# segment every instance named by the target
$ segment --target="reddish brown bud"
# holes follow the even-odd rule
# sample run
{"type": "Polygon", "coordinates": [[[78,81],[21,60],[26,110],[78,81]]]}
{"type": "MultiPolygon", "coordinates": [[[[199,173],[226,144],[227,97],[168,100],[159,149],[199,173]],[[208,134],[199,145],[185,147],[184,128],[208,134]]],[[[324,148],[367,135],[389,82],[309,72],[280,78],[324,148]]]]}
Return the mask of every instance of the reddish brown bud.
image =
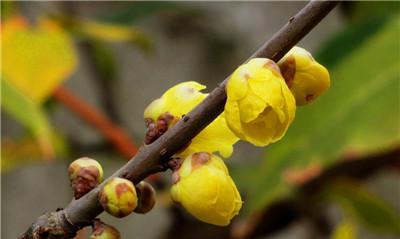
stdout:
{"type": "Polygon", "coordinates": [[[145,122],[147,129],[147,130],[145,138],[145,144],[149,144],[153,142],[166,132],[170,126],[174,125],[178,120],[178,118],[167,112],[162,114],[158,117],[158,118],[156,122],[154,122],[152,118],[147,118],[146,117],[145,122]]]}
{"type": "Polygon", "coordinates": [[[77,199],[81,197],[98,185],[98,184],[102,182],[103,172],[101,165],[95,160],[87,157],[83,157],[76,160],[71,163],[68,169],[69,176],[71,184],[71,186],[74,190],[74,198],[77,199]]]}
{"type": "Polygon", "coordinates": [[[148,183],[144,181],[141,182],[135,186],[138,198],[138,204],[134,211],[134,212],[144,214],[148,212],[154,207],[155,203],[156,192],[155,191],[151,184],[148,183]]]}
{"type": "Polygon", "coordinates": [[[119,231],[114,227],[106,224],[99,220],[95,220],[93,224],[93,231],[89,238],[90,239],[121,239],[119,231]]]}
{"type": "Polygon", "coordinates": [[[155,141],[159,136],[159,132],[157,128],[155,123],[152,122],[148,124],[148,126],[145,137],[145,144],[149,144],[155,141]]]}

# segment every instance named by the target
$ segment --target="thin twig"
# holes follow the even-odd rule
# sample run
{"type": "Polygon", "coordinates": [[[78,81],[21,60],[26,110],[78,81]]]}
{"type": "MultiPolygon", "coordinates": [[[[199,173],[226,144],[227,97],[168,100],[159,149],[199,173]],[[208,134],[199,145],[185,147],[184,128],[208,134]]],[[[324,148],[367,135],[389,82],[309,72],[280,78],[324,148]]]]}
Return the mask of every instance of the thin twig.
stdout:
{"type": "MultiPolygon", "coordinates": [[[[223,111],[226,100],[225,83],[226,85],[227,79],[216,88],[196,107],[172,128],[150,145],[146,145],[140,148],[136,156],[110,177],[117,177],[115,176],[127,178],[136,184],[148,176],[154,173],[166,170],[165,164],[171,156],[185,145],[203,129],[209,124],[223,111]]],[[[291,18],[285,26],[279,31],[256,52],[250,57],[264,57],[277,61],[325,17],[337,4],[337,2],[321,1],[312,1],[305,6],[301,11],[291,18]]],[[[97,195],[100,189],[110,178],[83,197],[78,200],[73,201],[63,210],[57,212],[58,222],[65,231],[64,235],[58,234],[47,228],[46,234],[51,235],[44,238],[68,238],[78,229],[90,224],[93,219],[100,214],[103,210],[97,199],[97,195]]],[[[26,233],[19,238],[26,239],[35,239],[31,229],[30,232],[26,233]]],[[[35,223],[31,227],[34,231],[47,226],[35,223]]]]}

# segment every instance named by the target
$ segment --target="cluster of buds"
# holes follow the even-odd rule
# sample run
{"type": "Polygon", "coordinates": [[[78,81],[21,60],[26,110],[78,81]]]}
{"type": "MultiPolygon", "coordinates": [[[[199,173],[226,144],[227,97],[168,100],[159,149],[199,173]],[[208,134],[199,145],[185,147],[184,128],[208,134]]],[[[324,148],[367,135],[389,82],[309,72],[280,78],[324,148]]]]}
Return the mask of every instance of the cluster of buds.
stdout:
{"type": "Polygon", "coordinates": [[[236,136],[257,146],[264,146],[277,141],[283,137],[294,118],[296,109],[296,105],[304,105],[311,102],[321,95],[329,88],[330,82],[329,73],[324,67],[314,60],[310,53],[299,47],[294,47],[277,64],[271,60],[264,58],[255,58],[237,68],[226,85],[227,99],[225,106],[225,117],[229,127],[236,136]]]}
{"type": "MultiPolygon", "coordinates": [[[[237,68],[230,78],[226,86],[227,100],[223,113],[194,138],[187,146],[174,156],[179,159],[168,164],[173,171],[171,193],[172,200],[183,207],[190,213],[201,221],[220,226],[226,226],[237,215],[243,204],[241,197],[224,161],[213,153],[218,152],[224,157],[229,157],[232,153],[234,144],[240,139],[247,141],[257,146],[265,146],[282,138],[295,117],[296,105],[304,105],[313,101],[329,88],[330,82],[328,71],[321,65],[306,50],[295,47],[277,63],[265,58],[255,58],[237,68]]],[[[161,98],[155,100],[145,109],[144,116],[147,129],[145,143],[152,143],[174,125],[182,118],[185,122],[191,119],[183,116],[200,103],[208,95],[201,92],[205,87],[196,82],[184,82],[173,87],[164,93],[161,98]]],[[[114,177],[103,184],[97,197],[104,210],[115,217],[124,217],[132,213],[148,213],[155,205],[155,190],[148,182],[142,182],[136,185],[124,178],[114,177]]],[[[102,182],[103,170],[97,161],[87,158],[81,158],[72,162],[68,170],[75,199],[80,198],[102,182]]],[[[94,220],[91,239],[120,239],[120,234],[116,229],[98,220],[94,220]]]]}
{"type": "MultiPolygon", "coordinates": [[[[174,155],[180,160],[171,160],[169,166],[173,170],[172,179],[171,196],[173,201],[182,206],[190,213],[200,220],[212,224],[222,226],[229,224],[232,218],[237,215],[242,205],[241,197],[222,159],[212,154],[218,151],[225,159],[232,154],[233,146],[239,139],[247,141],[257,146],[266,146],[281,139],[285,134],[295,117],[296,107],[308,104],[320,96],[329,88],[330,80],[328,71],[313,58],[310,53],[300,47],[294,47],[277,63],[267,58],[255,58],[237,68],[231,76],[226,85],[227,100],[225,105],[224,112],[195,137],[186,148],[174,155]]],[[[146,144],[151,143],[183,117],[184,121],[191,120],[184,116],[202,101],[208,95],[201,92],[206,87],[196,82],[182,82],[170,88],[160,98],[155,100],[145,109],[144,116],[147,128],[146,139],[146,144]]]]}
{"type": "MultiPolygon", "coordinates": [[[[74,191],[74,198],[77,199],[83,196],[97,186],[102,187],[98,195],[98,199],[104,210],[115,217],[124,217],[133,212],[143,214],[148,212],[155,206],[155,189],[148,183],[143,181],[134,186],[132,182],[126,179],[117,177],[109,179],[103,186],[99,185],[103,179],[103,170],[101,166],[96,160],[85,157],[76,160],[71,163],[68,169],[68,172],[71,184],[74,191]]],[[[120,234],[117,229],[97,219],[93,220],[93,231],[89,239],[120,239],[120,234]]]]}
{"type": "MultiPolygon", "coordinates": [[[[169,127],[175,124],[178,120],[178,119],[171,114],[167,112],[164,113],[162,113],[155,122],[152,118],[147,118],[146,117],[145,122],[147,129],[147,130],[145,138],[145,144],[149,144],[153,142],[168,130],[169,127]]],[[[154,104],[155,104],[159,103],[156,100],[154,104]]]]}

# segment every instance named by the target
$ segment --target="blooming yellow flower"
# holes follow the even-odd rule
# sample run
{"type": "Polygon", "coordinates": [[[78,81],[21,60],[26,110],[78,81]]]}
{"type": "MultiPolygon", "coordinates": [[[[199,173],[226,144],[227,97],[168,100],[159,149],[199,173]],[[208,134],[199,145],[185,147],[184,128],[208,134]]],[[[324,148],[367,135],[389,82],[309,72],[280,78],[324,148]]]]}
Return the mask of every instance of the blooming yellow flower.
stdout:
{"type": "Polygon", "coordinates": [[[226,86],[227,97],[227,101],[225,105],[225,118],[229,127],[240,139],[248,141],[257,146],[265,146],[282,138],[294,118],[296,107],[294,98],[281,75],[278,67],[273,61],[263,58],[255,58],[237,68],[230,78],[226,86]]]}
{"type": "Polygon", "coordinates": [[[304,105],[313,101],[326,91],[330,86],[330,78],[328,70],[323,66],[314,60],[310,53],[304,49],[299,47],[293,47],[278,63],[279,66],[287,84],[295,97],[297,105],[304,105]]]}
{"type": "MultiPolygon", "coordinates": [[[[180,119],[189,112],[203,100],[208,95],[199,91],[206,88],[205,86],[193,81],[189,82],[184,82],[174,86],[165,92],[162,97],[153,101],[144,111],[144,118],[149,127],[152,123],[156,133],[163,133],[167,128],[172,126],[180,119]]],[[[237,142],[238,138],[230,131],[225,121],[224,114],[222,114],[217,118],[195,137],[192,140],[189,146],[184,151],[178,154],[184,157],[194,152],[206,151],[209,152],[214,152],[218,151],[223,157],[229,157],[233,151],[233,144],[237,142]]],[[[151,142],[152,140],[147,141],[151,142]]]]}
{"type": "Polygon", "coordinates": [[[171,190],[171,196],[174,201],[180,204],[195,217],[204,222],[216,225],[223,226],[228,225],[233,217],[237,215],[242,205],[242,201],[239,193],[222,159],[209,153],[202,152],[190,155],[184,160],[180,168],[173,174],[178,174],[177,179],[171,190]]]}

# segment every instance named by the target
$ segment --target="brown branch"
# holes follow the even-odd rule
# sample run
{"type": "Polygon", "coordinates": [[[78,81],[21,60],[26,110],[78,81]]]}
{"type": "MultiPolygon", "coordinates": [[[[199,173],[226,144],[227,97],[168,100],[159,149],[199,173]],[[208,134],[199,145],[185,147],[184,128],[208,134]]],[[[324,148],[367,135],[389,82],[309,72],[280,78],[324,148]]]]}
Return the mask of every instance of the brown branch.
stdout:
{"type": "Polygon", "coordinates": [[[117,126],[109,119],[103,114],[64,87],[60,86],[53,92],[53,96],[56,100],[60,102],[68,108],[78,116],[86,121],[100,131],[105,137],[124,157],[129,158],[136,154],[137,149],[133,141],[130,136],[126,134],[123,130],[117,126]]]}
{"type": "MultiPolygon", "coordinates": [[[[226,100],[225,83],[226,85],[227,79],[216,88],[196,107],[172,128],[150,145],[146,145],[140,148],[136,156],[110,177],[115,177],[117,176],[127,178],[136,184],[153,173],[167,170],[165,164],[171,156],[186,144],[217,117],[223,111],[226,100]]],[[[337,2],[321,1],[312,1],[305,6],[301,11],[294,16],[290,18],[289,22],[258,50],[250,57],[264,57],[277,61],[291,48],[324,18],[337,4],[337,2]]],[[[100,189],[108,179],[79,200],[72,201],[65,209],[58,212],[64,220],[59,220],[66,233],[63,235],[53,233],[50,228],[46,233],[46,238],[69,238],[72,231],[76,232],[77,228],[81,228],[91,224],[91,221],[103,211],[97,199],[97,195],[100,189]]],[[[26,239],[36,239],[29,231],[19,238],[26,239]]],[[[37,221],[31,228],[42,228],[47,225],[39,225],[37,221]]]]}

